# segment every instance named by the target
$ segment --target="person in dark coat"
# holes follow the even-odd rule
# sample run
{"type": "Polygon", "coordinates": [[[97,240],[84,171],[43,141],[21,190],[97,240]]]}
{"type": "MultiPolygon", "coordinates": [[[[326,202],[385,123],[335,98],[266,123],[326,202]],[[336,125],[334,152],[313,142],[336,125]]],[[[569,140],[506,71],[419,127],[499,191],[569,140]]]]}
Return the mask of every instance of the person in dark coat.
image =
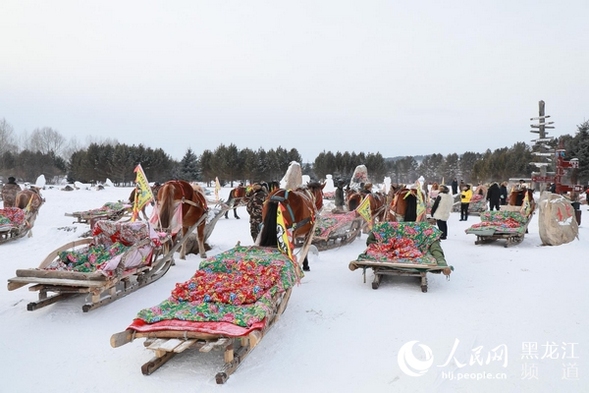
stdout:
{"type": "Polygon", "coordinates": [[[335,203],[336,209],[343,211],[344,209],[344,202],[345,204],[344,198],[343,181],[339,180],[338,179],[337,186],[335,192],[335,203]]]}
{"type": "Polygon", "coordinates": [[[500,205],[507,205],[508,199],[508,193],[507,186],[507,182],[502,182],[500,188],[500,205]]]}
{"type": "Polygon", "coordinates": [[[499,186],[495,181],[489,188],[487,192],[487,199],[489,202],[489,207],[490,211],[496,210],[499,211],[499,209],[501,198],[501,190],[499,186]]]}
{"type": "Polygon", "coordinates": [[[2,192],[1,192],[3,203],[4,208],[12,207],[16,207],[16,196],[19,191],[21,191],[21,187],[17,184],[15,178],[11,176],[8,178],[8,182],[2,188],[2,192]]]}
{"type": "Polygon", "coordinates": [[[458,193],[458,182],[456,178],[455,177],[451,184],[452,190],[452,194],[455,195],[458,193]]]}
{"type": "Polygon", "coordinates": [[[254,242],[255,242],[258,236],[262,222],[262,209],[264,202],[268,195],[268,191],[266,183],[257,183],[257,182],[252,185],[251,195],[248,200],[246,207],[247,212],[250,216],[250,233],[254,242]]]}

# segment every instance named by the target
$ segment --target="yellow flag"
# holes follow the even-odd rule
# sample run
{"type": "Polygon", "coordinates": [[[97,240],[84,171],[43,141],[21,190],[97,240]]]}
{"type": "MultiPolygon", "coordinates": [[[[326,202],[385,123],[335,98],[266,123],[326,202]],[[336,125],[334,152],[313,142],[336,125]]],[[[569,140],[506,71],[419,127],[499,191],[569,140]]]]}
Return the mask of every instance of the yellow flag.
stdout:
{"type": "Polygon", "coordinates": [[[284,208],[282,204],[278,204],[277,215],[277,242],[278,248],[282,253],[286,255],[294,262],[295,262],[293,255],[293,245],[289,236],[289,233],[284,220],[284,208]]]}
{"type": "Polygon", "coordinates": [[[32,211],[32,205],[34,197],[35,196],[31,195],[26,207],[25,207],[24,211],[28,213],[32,211]]]}
{"type": "Polygon", "coordinates": [[[369,195],[367,195],[355,210],[368,224],[369,225],[369,229],[371,229],[372,224],[372,220],[370,204],[369,195]]]}
{"type": "Polygon", "coordinates": [[[137,218],[140,210],[149,202],[154,199],[154,197],[144,172],[140,164],[138,164],[134,171],[136,174],[136,179],[135,181],[136,185],[135,198],[133,208],[133,212],[132,216],[131,221],[135,221],[137,218]]]}
{"type": "Polygon", "coordinates": [[[417,198],[416,215],[416,222],[425,221],[427,208],[426,206],[425,197],[421,188],[420,184],[417,180],[416,183],[416,194],[417,198]]]}

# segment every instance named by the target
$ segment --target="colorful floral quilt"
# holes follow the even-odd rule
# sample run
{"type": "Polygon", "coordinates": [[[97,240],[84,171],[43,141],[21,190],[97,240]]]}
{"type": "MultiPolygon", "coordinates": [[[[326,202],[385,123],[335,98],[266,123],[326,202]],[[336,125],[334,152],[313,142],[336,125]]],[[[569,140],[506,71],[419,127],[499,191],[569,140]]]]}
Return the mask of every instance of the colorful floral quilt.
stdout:
{"type": "Polygon", "coordinates": [[[426,222],[384,222],[382,223],[377,223],[371,231],[376,241],[369,243],[364,253],[359,255],[358,261],[375,261],[390,262],[394,260],[395,263],[435,265],[437,262],[436,258],[428,252],[430,245],[441,237],[441,231],[437,228],[426,222]]]}
{"type": "Polygon", "coordinates": [[[25,223],[25,210],[15,207],[8,207],[0,210],[0,231],[8,231],[13,228],[21,226],[25,223]]]}
{"type": "Polygon", "coordinates": [[[234,248],[209,258],[201,263],[194,276],[184,283],[178,283],[172,291],[171,296],[156,306],[139,311],[137,318],[149,323],[173,319],[203,322],[227,322],[246,327],[263,320],[273,309],[273,298],[277,293],[287,291],[297,280],[294,263],[286,256],[273,248],[238,246],[234,248]]]}
{"type": "Polygon", "coordinates": [[[475,234],[486,233],[491,235],[495,233],[504,233],[508,234],[513,233],[521,233],[525,232],[529,218],[516,211],[488,211],[481,214],[481,222],[473,225],[464,231],[468,234],[475,234]]]}
{"type": "Polygon", "coordinates": [[[120,212],[124,210],[129,209],[132,207],[129,203],[125,203],[121,201],[116,202],[109,202],[105,203],[102,207],[85,211],[77,212],[73,213],[74,216],[78,216],[89,217],[93,218],[106,216],[107,217],[120,212]]]}
{"type": "Polygon", "coordinates": [[[161,246],[161,238],[166,235],[155,232],[150,225],[143,221],[125,222],[99,221],[93,229],[93,241],[88,247],[72,250],[66,250],[58,253],[58,258],[50,263],[45,269],[57,271],[70,271],[88,273],[100,271],[107,275],[111,275],[118,266],[124,254],[129,253],[125,259],[125,269],[136,268],[150,263],[153,250],[153,246],[161,246]],[[132,246],[145,239],[151,239],[151,243],[132,249],[132,246]]]}
{"type": "Polygon", "coordinates": [[[327,240],[332,234],[336,234],[349,228],[351,224],[357,217],[357,213],[354,211],[350,212],[337,214],[335,213],[330,213],[322,214],[318,217],[315,229],[314,239],[327,240]]]}

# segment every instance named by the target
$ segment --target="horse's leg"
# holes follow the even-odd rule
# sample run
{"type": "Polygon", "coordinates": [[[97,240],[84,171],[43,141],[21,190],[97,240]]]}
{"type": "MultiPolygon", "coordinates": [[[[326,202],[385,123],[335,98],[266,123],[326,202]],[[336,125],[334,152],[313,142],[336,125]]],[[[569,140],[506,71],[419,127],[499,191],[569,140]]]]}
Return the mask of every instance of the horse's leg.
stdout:
{"type": "Polygon", "coordinates": [[[233,210],[234,214],[234,216],[236,219],[240,219],[240,218],[237,214],[237,208],[236,206],[233,210]]]}
{"type": "Polygon", "coordinates": [[[201,258],[207,258],[204,242],[205,221],[202,224],[198,226],[197,231],[197,238],[199,249],[199,251],[201,258]]]}
{"type": "Polygon", "coordinates": [[[310,271],[310,269],[308,261],[308,256],[305,256],[304,260],[303,261],[303,271],[310,271]]]}
{"type": "Polygon", "coordinates": [[[186,232],[185,234],[186,229],[182,228],[181,234],[182,232],[182,237],[179,241],[183,242],[181,247],[180,248],[180,252],[179,259],[184,260],[186,259],[186,238],[185,240],[186,232]]]}

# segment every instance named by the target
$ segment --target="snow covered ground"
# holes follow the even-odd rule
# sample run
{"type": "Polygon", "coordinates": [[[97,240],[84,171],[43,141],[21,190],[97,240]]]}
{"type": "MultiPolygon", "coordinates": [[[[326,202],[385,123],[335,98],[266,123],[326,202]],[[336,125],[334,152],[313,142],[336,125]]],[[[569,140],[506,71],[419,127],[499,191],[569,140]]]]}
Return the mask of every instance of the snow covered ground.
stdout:
{"type": "MultiPolygon", "coordinates": [[[[447,261],[456,268],[448,282],[443,275],[429,275],[429,291],[423,294],[416,278],[386,277],[378,290],[371,289],[372,274],[368,272],[365,284],[360,270],[350,271],[347,265],[365,249],[366,234],[352,244],[310,256],[311,269],[293,293],[284,315],[224,385],[216,385],[214,376],[222,364],[222,353],[182,352],[149,377],[142,375],[139,367],[154,355],[139,340],[115,349],[108,344],[112,334],[124,330],[140,309],[154,305],[168,297],[175,284],[189,279],[198,267],[201,258],[190,254],[186,261],[178,260],[164,277],[150,285],[111,304],[83,314],[83,297],[71,298],[32,312],[26,311],[26,304],[37,299],[37,293],[23,288],[12,291],[3,288],[0,300],[1,391],[11,392],[181,392],[338,392],[583,392],[589,385],[589,291],[585,279],[589,232],[586,225],[580,227],[580,239],[559,247],[541,247],[536,216],[532,221],[523,243],[506,249],[501,242],[485,245],[474,245],[475,237],[463,231],[480,219],[475,215],[461,223],[456,212],[449,219],[449,239],[442,243],[447,261]]],[[[31,237],[0,245],[0,277],[4,282],[15,275],[16,268],[36,268],[52,250],[78,237],[89,228],[64,214],[97,208],[108,202],[126,199],[132,189],[107,187],[103,191],[45,189],[45,199],[31,237]]],[[[238,219],[220,219],[211,237],[212,255],[233,247],[239,240],[244,245],[251,244],[247,211],[241,206],[238,219]]],[[[226,197],[230,189],[221,189],[221,197],[226,197]]],[[[584,221],[589,216],[583,205],[584,221]]]]}

